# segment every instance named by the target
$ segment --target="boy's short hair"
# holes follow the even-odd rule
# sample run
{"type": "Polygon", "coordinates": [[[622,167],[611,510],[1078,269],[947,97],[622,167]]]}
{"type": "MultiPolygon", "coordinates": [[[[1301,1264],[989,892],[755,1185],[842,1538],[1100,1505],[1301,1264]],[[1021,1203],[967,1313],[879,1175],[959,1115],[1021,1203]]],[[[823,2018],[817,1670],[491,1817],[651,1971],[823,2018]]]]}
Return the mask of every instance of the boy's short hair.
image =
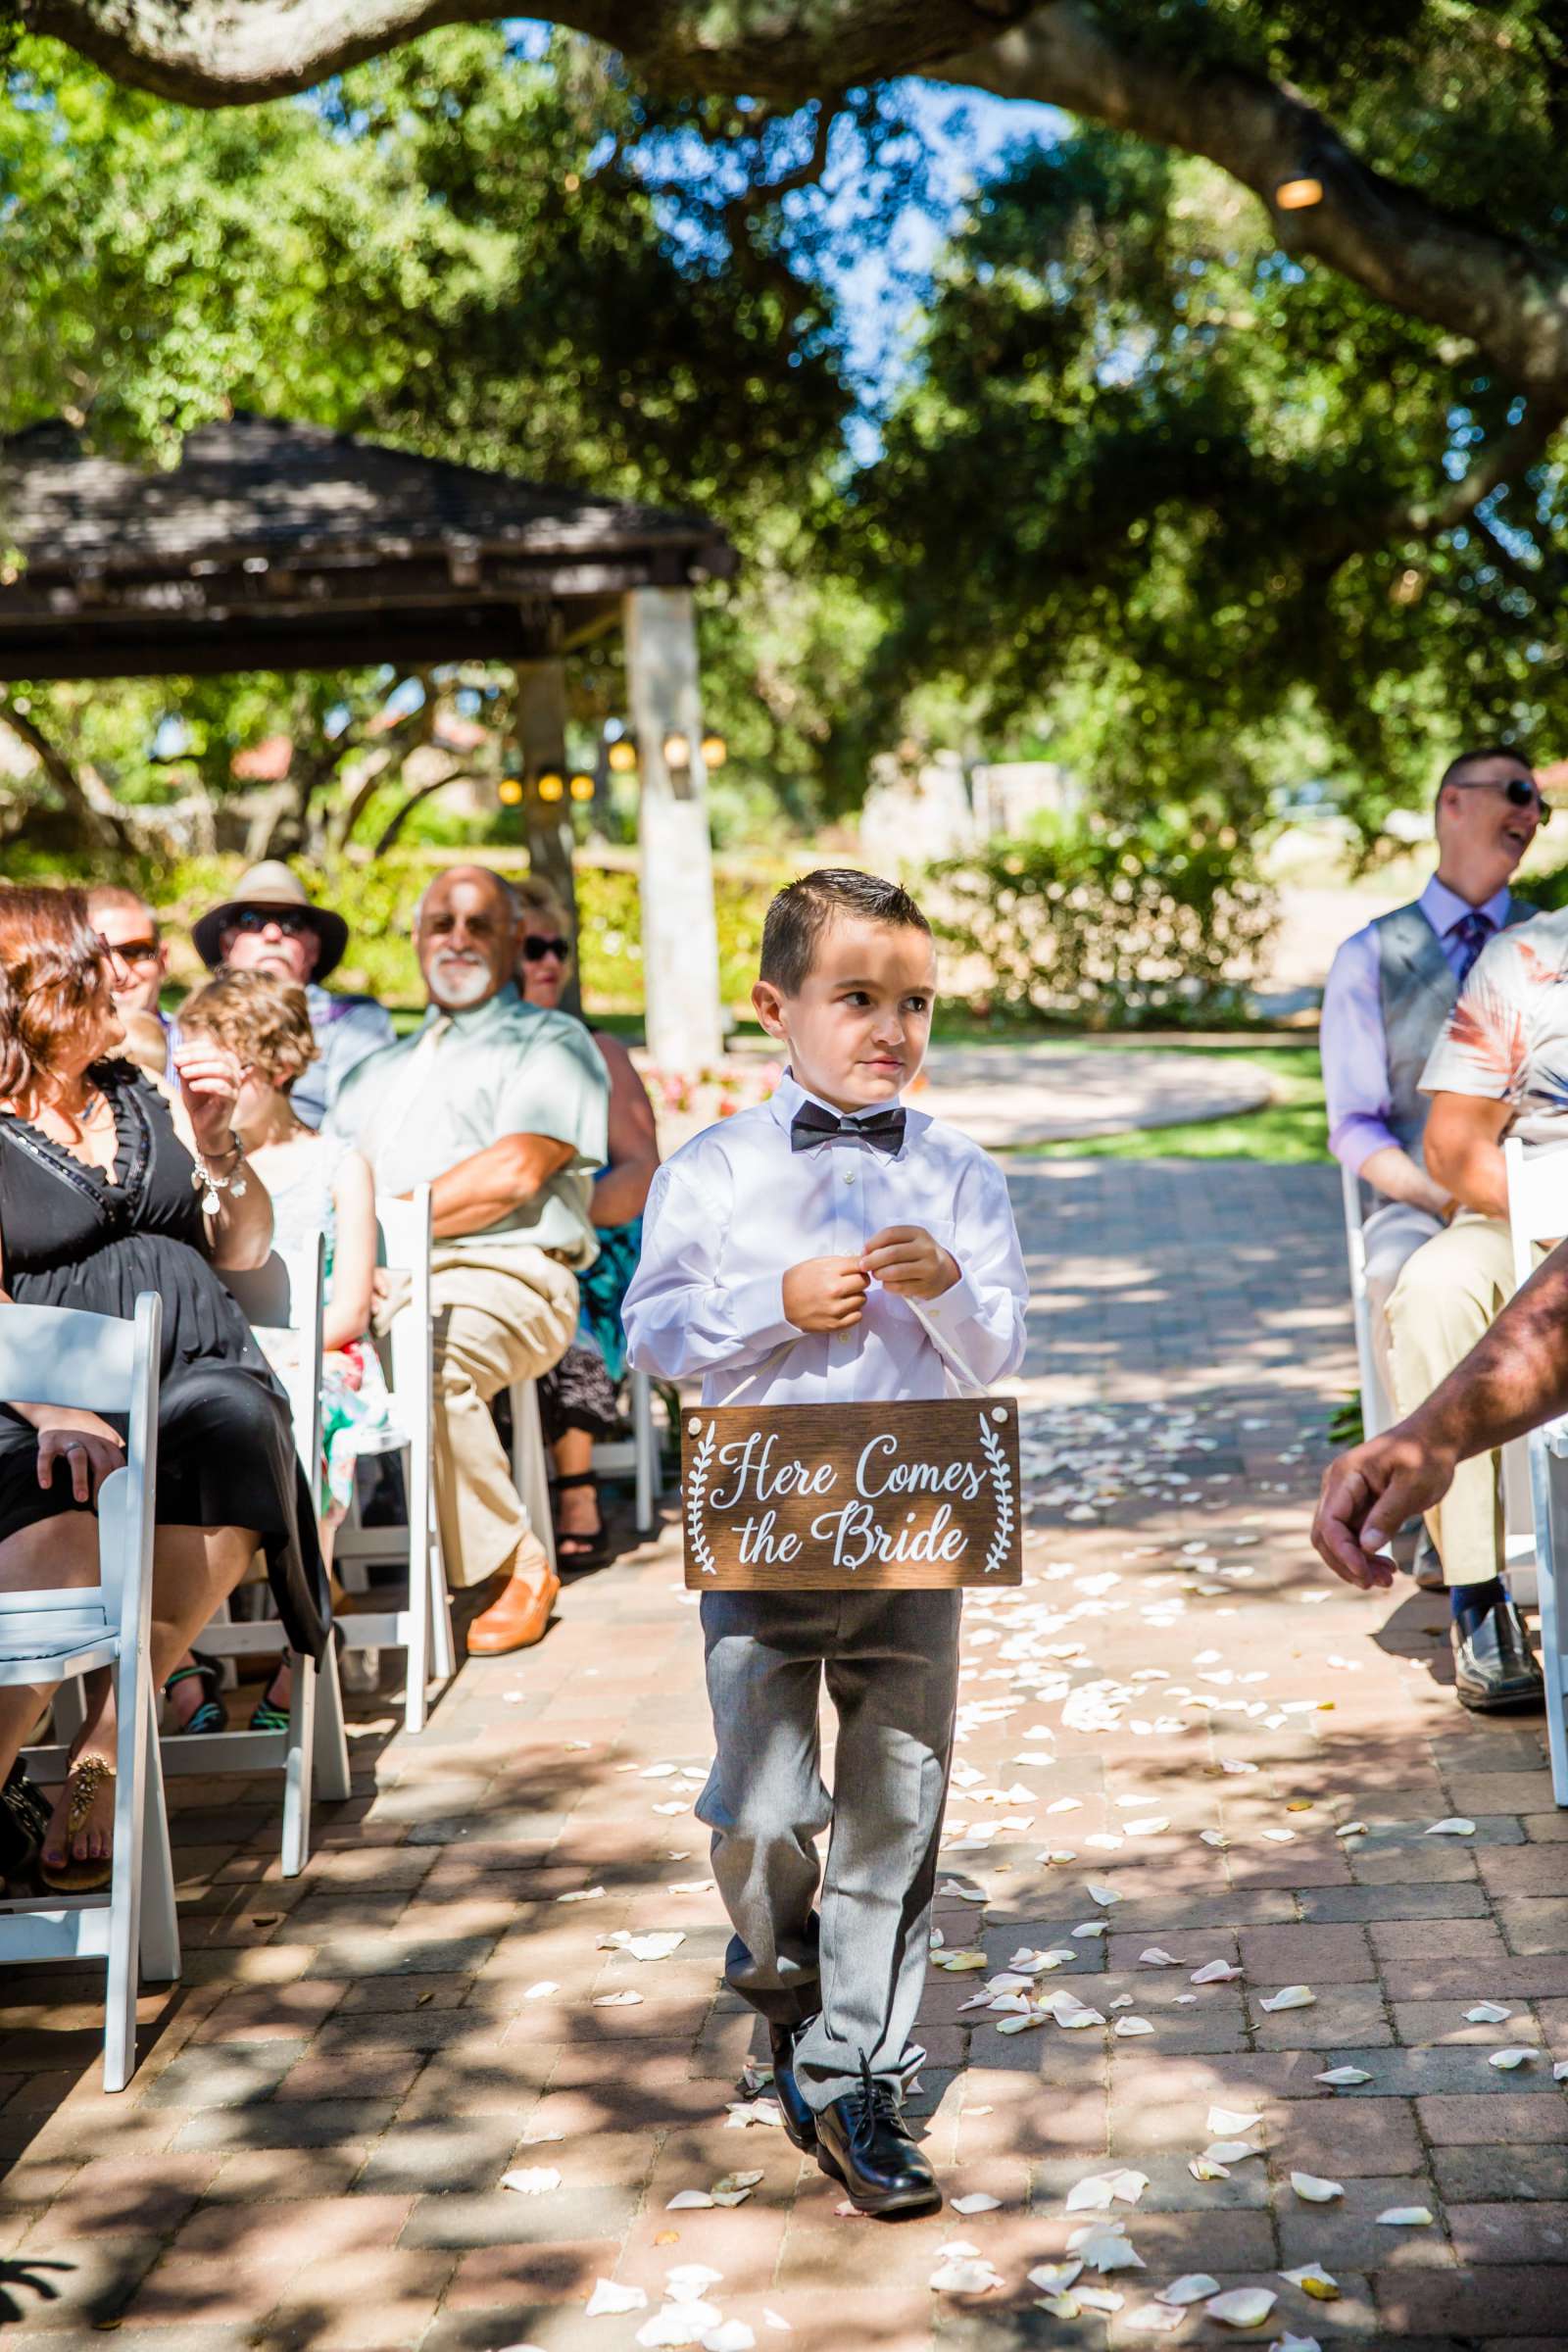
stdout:
{"type": "Polygon", "coordinates": [[[266,973],[250,970],[221,970],[185,1000],[178,1016],[180,1031],[208,1035],[233,1052],[241,1062],[255,1067],[270,1085],[287,1092],[318,1054],[304,989],[266,973]]]}
{"type": "Polygon", "coordinates": [[[818,942],[836,913],[847,913],[894,927],[907,927],[931,935],[931,926],[912,896],[903,886],[857,869],[816,869],[794,881],[774,897],[765,915],[760,955],[760,978],[777,987],[785,996],[797,995],[812,968],[818,942]]]}
{"type": "Polygon", "coordinates": [[[1435,797],[1435,805],[1441,802],[1444,791],[1451,784],[1462,783],[1468,779],[1471,770],[1480,765],[1503,760],[1519,766],[1532,775],[1534,771],[1527,756],[1517,747],[1504,744],[1478,745],[1462,751],[1450,760],[1440,778],[1435,797]]]}

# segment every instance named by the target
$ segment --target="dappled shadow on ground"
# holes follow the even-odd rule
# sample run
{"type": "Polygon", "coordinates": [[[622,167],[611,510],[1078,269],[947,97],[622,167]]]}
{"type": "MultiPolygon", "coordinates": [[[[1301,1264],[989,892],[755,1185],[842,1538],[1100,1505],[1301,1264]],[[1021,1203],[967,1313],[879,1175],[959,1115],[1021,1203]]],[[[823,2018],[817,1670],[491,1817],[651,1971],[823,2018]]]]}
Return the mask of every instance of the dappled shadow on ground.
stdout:
{"type": "MultiPolygon", "coordinates": [[[[123,2320],[122,2342],[227,2352],[627,2344],[647,2313],[587,2323],[582,2307],[599,2277],[659,2296],[672,2264],[722,2272],[714,2299],[766,2342],[769,2308],[790,2321],[794,2352],[965,2352],[1100,2339],[1101,2323],[1034,2312],[1027,2270],[1066,2252],[1071,2185],[1111,2164],[1149,2177],[1127,2224],[1148,2271],[1110,2278],[1133,2310],[1184,2270],[1281,2293],[1268,2332],[1389,2338],[1404,2255],[1379,2246],[1359,2197],[1432,2207],[1432,2257],[1453,2265],[1452,2183],[1417,2097],[1504,2086],[1429,2017],[1426,1972],[1489,1935],[1492,1978],[1509,1953],[1487,1877],[1502,1848],[1527,1855],[1540,1742],[1464,1724],[1431,1675],[1425,1595],[1369,1603],[1322,1581],[1303,1540],[1327,1406],[1351,1379],[1334,1193],[1319,1183],[1191,1189],[1158,1167],[1051,1164],[1017,1180],[1026,1240],[1043,1296],[1027,1391],[1034,1499],[1029,1587],[970,1606],[962,1739],[935,1918],[948,1951],[981,1950],[984,1968],[930,1975],[918,2034],[928,2053],[911,2105],[952,2194],[999,2201],[884,2230],[839,2213],[840,2194],[766,2123],[730,2121],[762,2032],[720,1983],[726,1932],[692,1805],[710,1750],[698,1634],[671,1536],[573,1584],[538,1651],[468,1664],[418,1740],[398,1737],[391,1693],[353,1703],[355,1797],[318,1812],[317,1853],[301,1881],[278,1878],[276,1791],[259,1783],[172,1784],[187,1966],[182,1985],[145,2000],[142,2069],[121,2099],[96,2094],[96,1980],[12,1975],[1,2019],[0,2325],[123,2320]],[[1005,2013],[964,2005],[1018,1953],[1068,1952],[1034,1983],[1075,1989],[1105,2023],[1000,2033],[1005,2013]],[[929,2292],[938,2248],[959,2236],[983,2247],[1005,2283],[980,2302],[929,2292]],[[1212,2106],[1261,2115],[1257,2155],[1195,2181],[1212,2106]],[[1295,2165],[1347,2181],[1346,2210],[1305,2226],[1284,2183],[1295,2165]],[[1329,2245],[1343,2296],[1315,2308],[1275,2275],[1329,2245]],[[752,2169],[762,2178],[736,2209],[669,2203],[752,2169]],[[556,2170],[560,2185],[525,2195],[499,2186],[514,2168],[556,2170]],[[1313,2006],[1273,2014],[1259,2004],[1292,1981],[1310,1984],[1313,2006]],[[653,1933],[683,1938],[656,1960],[606,1940],[653,1933]],[[1433,1820],[1471,1813],[1473,1840],[1428,1839],[1433,1820]],[[1347,2093],[1316,2078],[1350,2062],[1371,2080],[1347,2093]],[[1208,1285],[1211,1252],[1240,1273],[1208,1285]]],[[[1533,1920],[1525,1951],[1564,1939],[1533,1920]]]]}

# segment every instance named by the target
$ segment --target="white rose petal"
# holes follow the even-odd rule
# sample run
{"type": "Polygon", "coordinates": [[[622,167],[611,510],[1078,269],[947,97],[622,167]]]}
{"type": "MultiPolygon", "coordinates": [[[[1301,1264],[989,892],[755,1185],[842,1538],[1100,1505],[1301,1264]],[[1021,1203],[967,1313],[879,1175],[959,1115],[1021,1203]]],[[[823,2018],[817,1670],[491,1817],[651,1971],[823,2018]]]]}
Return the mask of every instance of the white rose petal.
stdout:
{"type": "Polygon", "coordinates": [[[1107,1883],[1091,1881],[1085,1883],[1092,1899],[1102,1906],[1110,1906],[1124,1899],[1123,1895],[1112,1886],[1107,1883]]]}
{"type": "Polygon", "coordinates": [[[679,2191],[667,2201],[665,2211],[710,2209],[714,2201],[712,2195],[707,2191],[693,2188],[679,2191]]]}
{"type": "Polygon", "coordinates": [[[582,1889],[565,1892],[554,1899],[561,1903],[573,1903],[601,1899],[606,1895],[607,1889],[602,1885],[582,1889]]]}
{"type": "Polygon", "coordinates": [[[1479,2003],[1464,2013],[1466,2022],[1481,2024],[1499,2024],[1507,2021],[1512,2013],[1507,2007],[1494,2001],[1487,2000],[1479,2003]]]}
{"type": "Polygon", "coordinates": [[[1220,2289],[1218,2280],[1206,2273],[1185,2274],[1159,2291],[1158,2300],[1168,2305],[1186,2306],[1218,2293],[1220,2289]]]}
{"type": "Polygon", "coordinates": [[[708,2331],[701,2338],[702,2352],[752,2352],[757,2340],[755,2332],[747,2324],[737,2320],[730,2320],[708,2331]]]}
{"type": "Polygon", "coordinates": [[[1501,2071],[1512,2071],[1532,2061],[1538,2055],[1533,2047],[1517,2046],[1497,2050],[1490,2055],[1489,2064],[1494,2069],[1501,2071]]]}
{"type": "Polygon", "coordinates": [[[1274,1995],[1262,1997],[1259,2002],[1259,2008],[1270,2013],[1303,2008],[1315,2004],[1317,1995],[1305,1984],[1292,1984],[1284,1987],[1274,1995]]]}
{"type": "Polygon", "coordinates": [[[619,2315],[646,2308],[648,2303],[647,2291],[637,2286],[624,2286],[599,2277],[585,2310],[585,2317],[595,2317],[619,2315]]]}
{"type": "Polygon", "coordinates": [[[535,2195],[547,2193],[559,2187],[562,2177],[558,2169],[547,2167],[533,2167],[514,2171],[503,2176],[501,2187],[525,2195],[535,2195]]]}
{"type": "Polygon", "coordinates": [[[1079,2285],[1068,2300],[1073,2300],[1084,2308],[1101,2313],[1111,2314],[1123,2309],[1125,2298],[1119,2291],[1079,2285]]]}
{"type": "Polygon", "coordinates": [[[1241,1968],[1221,1959],[1216,1959],[1203,1965],[1190,1976],[1190,1983],[1197,1984],[1205,1984],[1239,1979],[1244,1974],[1241,1968]]]}
{"type": "Polygon", "coordinates": [[[1261,2150],[1245,2141],[1229,2139],[1215,2141],[1202,2151],[1203,2156],[1208,2162],[1226,2167],[1240,2163],[1250,2158],[1262,2156],[1261,2150]]]}
{"type": "Polygon", "coordinates": [[[1476,1829],[1475,1821],[1462,1817],[1447,1817],[1428,1827],[1425,1836],[1440,1835],[1465,1837],[1474,1836],[1476,1829]]]}
{"type": "Polygon", "coordinates": [[[973,2192],[967,2195],[950,2200],[953,2211],[966,2217],[976,2214],[1001,2209],[1002,2200],[985,2192],[973,2192]]]}
{"type": "Polygon", "coordinates": [[[1340,1839],[1369,1835],[1368,1825],[1359,1821],[1352,1821],[1337,1827],[1334,1834],[1340,1839]]]}
{"type": "Polygon", "coordinates": [[[1343,2184],[1327,2179],[1293,2170],[1290,2176],[1290,2183],[1296,2194],[1304,2201],[1312,2203],[1327,2203],[1345,2195],[1343,2184]]]}
{"type": "Polygon", "coordinates": [[[1002,2284],[1001,2277],[990,2263],[982,2258],[962,2258],[943,2261],[931,2275],[928,2283],[933,2290],[961,2294],[977,2294],[986,2292],[1002,2284]]]}
{"type": "Polygon", "coordinates": [[[1278,2274],[1287,2281],[1319,2300],[1332,2300],[1337,2298],[1340,2291],[1338,2281],[1321,2264],[1314,2262],[1278,2274]]]}
{"type": "Polygon", "coordinates": [[[1205,2128],[1212,2135],[1233,2136],[1260,2128],[1264,2119],[1261,2112],[1234,2110],[1214,2104],[1208,2111],[1205,2128]]]}
{"type": "Polygon", "coordinates": [[[1120,2229],[1098,2229],[1086,2232],[1072,2248],[1088,2268],[1102,2274],[1128,2268],[1145,2268],[1144,2263],[1120,2229]]]}
{"type": "Polygon", "coordinates": [[[1250,2328],[1263,2325],[1279,2298],[1269,2289],[1245,2287],[1230,2290],[1209,2299],[1203,2306],[1210,2316],[1225,2325],[1239,2328],[1250,2328]]]}
{"type": "Polygon", "coordinates": [[[1345,2065],[1317,2074],[1313,2080],[1337,2088],[1361,2084],[1372,2080],[1371,2073],[1352,2065],[1345,2065]]]}
{"type": "Polygon", "coordinates": [[[1160,1967],[1166,1967],[1179,1965],[1175,1958],[1160,1947],[1147,1947],[1139,1956],[1140,1964],[1160,1967]]]}
{"type": "Polygon", "coordinates": [[[642,2004],[644,1996],[633,1990],[628,1989],[595,1997],[591,2005],[597,2007],[623,2007],[642,2004]]]}
{"type": "Polygon", "coordinates": [[[1396,2206],[1385,2210],[1376,2217],[1376,2225],[1394,2227],[1425,2227],[1433,2225],[1434,2218],[1430,2210],[1422,2206],[1396,2206]]]}
{"type": "Polygon", "coordinates": [[[1053,2296],[1064,2294],[1081,2274],[1084,2266],[1080,2260],[1074,2259],[1058,2264],[1040,2265],[1026,2273],[1028,2282],[1038,2287],[1046,2295],[1053,2296]]]}

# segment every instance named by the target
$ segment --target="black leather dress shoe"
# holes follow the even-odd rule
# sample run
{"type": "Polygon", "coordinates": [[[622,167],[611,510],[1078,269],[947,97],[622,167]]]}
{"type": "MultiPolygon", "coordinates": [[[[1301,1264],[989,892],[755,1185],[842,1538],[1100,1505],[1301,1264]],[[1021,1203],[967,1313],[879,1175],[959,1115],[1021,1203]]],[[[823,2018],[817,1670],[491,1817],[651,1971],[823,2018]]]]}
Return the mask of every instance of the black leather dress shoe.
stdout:
{"type": "Polygon", "coordinates": [[[794,2072],[794,2053],[796,2042],[810,2021],[794,2028],[770,2025],[769,2033],[773,2077],[773,2092],[781,2111],[786,2135],[795,2147],[807,2153],[814,2152],[817,2144],[816,2117],[804,2098],[794,2072]]]}
{"type": "Polygon", "coordinates": [[[831,2102],[817,2116],[817,2159],[823,2171],[842,2183],[858,2212],[883,2216],[941,2203],[941,2192],[930,2166],[904,2127],[897,2086],[864,2073],[860,2086],[831,2102]]]}
{"type": "Polygon", "coordinates": [[[1495,1602],[1469,1633],[1462,1633],[1457,1620],[1450,1629],[1455,1659],[1455,1690],[1461,1704],[1475,1712],[1542,1709],[1544,1703],[1544,1682],[1517,1608],[1507,1597],[1495,1602]]]}

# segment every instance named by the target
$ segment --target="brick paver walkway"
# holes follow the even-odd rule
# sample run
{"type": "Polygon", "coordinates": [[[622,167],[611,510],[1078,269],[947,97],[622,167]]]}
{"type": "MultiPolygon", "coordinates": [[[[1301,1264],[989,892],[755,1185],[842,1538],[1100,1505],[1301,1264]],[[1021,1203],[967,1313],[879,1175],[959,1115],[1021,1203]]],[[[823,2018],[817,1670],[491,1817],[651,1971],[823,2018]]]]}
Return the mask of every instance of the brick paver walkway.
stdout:
{"type": "Polygon", "coordinates": [[[1015,1190],[1041,1286],[1030,1373],[1031,1584],[969,1609],[964,1727],[938,1917],[945,1952],[1072,1954],[1028,1984],[1076,1996],[1106,2022],[1004,2032],[1015,2012],[971,2006],[987,1975],[932,1969],[919,2109],[952,2194],[997,2204],[891,2227],[855,2219],[769,2123],[731,2124],[753,2027],[715,1984],[725,1936],[691,1803],[709,1749],[695,1624],[671,1540],[576,1585],[540,1652],[467,1667],[419,1741],[393,1736],[390,1706],[359,1708],[356,1802],[321,1823],[308,1876],[280,1884],[270,1790],[175,1781],[186,1982],[144,2002],[147,2056],[128,2093],[108,2102],[95,2089],[98,2011],[84,1983],[9,1979],[0,2060],[8,2174],[0,2188],[8,2346],[84,2344],[107,2324],[125,2352],[222,2352],[290,2346],[488,2352],[685,2342],[863,2352],[1207,2342],[1225,2333],[1198,2302],[1167,2334],[1155,2291],[1194,2272],[1279,2297],[1254,2339],[1545,2352],[1568,2328],[1568,2115],[1551,2060],[1568,2054],[1568,1854],[1534,1730],[1472,1725],[1447,1694],[1440,1607],[1409,1590],[1370,1605],[1320,1581],[1303,1543],[1326,1402],[1352,1377],[1333,1178],[1320,1170],[1019,1163],[1015,1190]],[[1063,2259],[1074,2230],[1116,2222],[1145,2267],[1084,2273],[1077,2317],[1039,2310],[1028,2272],[1063,2259]],[[1137,2202],[1067,2211],[1076,2182],[1123,2171],[1137,2202]],[[928,2284],[942,2260],[991,2264],[998,2284],[967,2296],[928,2284]],[[712,2309],[687,2328],[658,2318],[669,2273],[712,2309]],[[746,2203],[673,2208],[672,2198],[757,2173],[746,2203]],[[645,2308],[588,2317],[597,2279],[647,2292],[645,2308]],[[1278,2274],[1318,2262],[1339,2281],[1337,2300],[1316,2300],[1278,2274]],[[1190,2162],[1213,2142],[1245,2142],[1222,2178],[1195,2179],[1190,2162]],[[684,1940],[646,1961],[606,1938],[669,1931],[684,1940]],[[1303,2202],[1292,2171],[1342,2184],[1332,2203],[1303,2202]],[[546,2175],[535,2194],[499,2185],[516,2168],[546,2175]],[[1310,2006],[1268,2007],[1288,1984],[1309,1987],[1310,2006]],[[1510,2012],[1496,2024],[1465,2022],[1483,1998],[1510,2012]],[[1406,2206],[1432,2214],[1423,2227],[1377,2220],[1406,2206]],[[1473,1836],[1428,1834],[1461,1815],[1473,1836]]]}

